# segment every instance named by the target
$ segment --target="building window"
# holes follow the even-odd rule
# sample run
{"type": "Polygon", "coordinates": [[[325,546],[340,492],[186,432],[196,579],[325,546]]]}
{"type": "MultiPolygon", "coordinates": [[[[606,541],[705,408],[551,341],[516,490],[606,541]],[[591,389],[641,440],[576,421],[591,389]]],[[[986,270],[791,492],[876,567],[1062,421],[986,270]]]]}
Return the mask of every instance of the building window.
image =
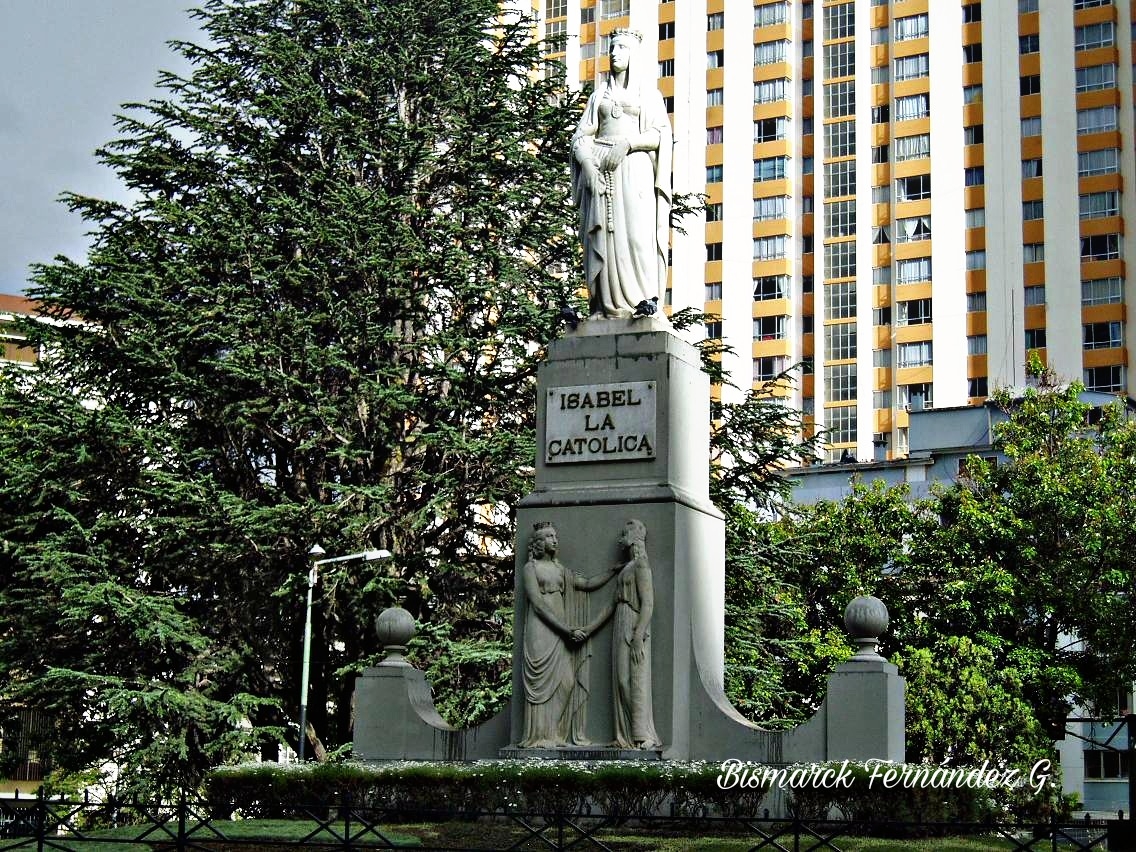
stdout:
{"type": "Polygon", "coordinates": [[[712,321],[705,324],[707,339],[721,339],[723,332],[723,325],[721,321],[712,321]]]}
{"type": "Polygon", "coordinates": [[[1044,305],[1046,301],[1045,289],[1044,285],[1031,285],[1024,288],[1024,303],[1026,307],[1044,305]]]}
{"type": "Polygon", "coordinates": [[[964,219],[966,228],[971,229],[985,226],[985,208],[972,208],[965,211],[965,215],[964,219]]]}
{"type": "Polygon", "coordinates": [[[890,409],[892,396],[890,390],[877,391],[873,391],[873,409],[890,409]]]}
{"type": "Polygon", "coordinates": [[[825,143],[829,156],[836,158],[854,155],[856,151],[855,136],[855,121],[840,121],[824,125],[825,143]]]}
{"type": "Polygon", "coordinates": [[[724,61],[724,50],[714,50],[706,52],[707,62],[707,68],[711,69],[715,69],[723,67],[724,61]]]}
{"type": "Polygon", "coordinates": [[[630,15],[630,0],[602,0],[602,18],[608,19],[630,15]]]}
{"type": "Polygon", "coordinates": [[[723,105],[723,88],[713,88],[707,90],[707,107],[717,107],[723,105]]]}
{"type": "Polygon", "coordinates": [[[707,222],[711,222],[722,221],[723,213],[723,206],[721,202],[707,203],[705,209],[705,218],[707,222]]]}
{"type": "Polygon", "coordinates": [[[873,325],[877,327],[891,325],[892,319],[892,311],[890,306],[879,307],[874,308],[872,313],[873,325]]]}
{"type": "Polygon", "coordinates": [[[828,366],[824,366],[824,380],[825,402],[842,402],[855,400],[857,393],[857,371],[855,363],[828,366]]]}
{"type": "Polygon", "coordinates": [[[926,13],[921,14],[898,18],[894,22],[894,37],[897,42],[928,36],[928,17],[926,13]]]}
{"type": "Polygon", "coordinates": [[[833,118],[851,116],[855,113],[855,87],[854,80],[828,84],[824,85],[824,108],[826,117],[833,118]]]}
{"type": "Polygon", "coordinates": [[[1116,86],[1117,74],[1117,68],[1116,64],[1109,63],[1105,64],[1076,68],[1076,93],[1113,88],[1116,86]]]}
{"type": "Polygon", "coordinates": [[[773,381],[784,372],[785,366],[785,358],[777,356],[771,356],[767,357],[759,357],[753,359],[753,380],[761,382],[773,381]]]}
{"type": "Polygon", "coordinates": [[[856,273],[856,243],[853,239],[848,241],[826,243],[824,247],[825,263],[825,277],[830,279],[854,277],[856,273]]]}
{"type": "Polygon", "coordinates": [[[894,63],[894,75],[896,81],[901,81],[926,77],[929,75],[929,54],[922,53],[910,56],[895,58],[894,63]]]}
{"type": "Polygon", "coordinates": [[[853,198],[848,200],[832,202],[824,204],[824,236],[828,238],[854,236],[856,229],[856,202],[853,198]]]}
{"type": "Polygon", "coordinates": [[[873,85],[888,84],[891,80],[888,66],[884,65],[885,66],[873,66],[871,70],[873,85]]]}
{"type": "Polygon", "coordinates": [[[720,261],[722,258],[722,243],[718,242],[705,244],[706,252],[706,261],[720,261]]]}
{"type": "Polygon", "coordinates": [[[967,349],[968,355],[983,355],[987,354],[987,336],[984,334],[980,335],[967,336],[967,349]]]}
{"type": "Polygon", "coordinates": [[[1044,262],[1044,243],[1028,243],[1023,245],[1023,263],[1029,263],[1044,262]]]}
{"type": "Polygon", "coordinates": [[[784,100],[788,97],[789,80],[785,78],[775,78],[777,79],[759,81],[754,84],[754,103],[769,103],[784,100]]]}
{"type": "Polygon", "coordinates": [[[903,96],[895,98],[895,117],[897,121],[911,120],[929,117],[929,94],[922,93],[907,96],[903,96]]]}
{"type": "Polygon", "coordinates": [[[964,169],[964,186],[973,186],[982,185],[985,183],[984,170],[984,166],[972,166],[964,169]]]}
{"type": "Polygon", "coordinates": [[[925,283],[931,281],[931,257],[921,257],[919,258],[903,259],[896,261],[896,279],[899,284],[925,283]]]}
{"type": "Polygon", "coordinates": [[[965,252],[966,269],[969,271],[982,270],[986,268],[986,254],[985,250],[975,250],[965,252]]]}
{"type": "Polygon", "coordinates": [[[721,300],[723,293],[723,287],[721,282],[711,282],[705,284],[705,301],[710,301],[721,300]]]}
{"type": "Polygon", "coordinates": [[[1120,258],[1120,234],[1101,234],[1082,237],[1081,242],[1081,262],[1108,260],[1120,258]]]}
{"type": "Polygon", "coordinates": [[[976,397],[984,397],[988,396],[988,377],[982,376],[968,379],[968,396],[973,398],[976,397]]]}
{"type": "Polygon", "coordinates": [[[982,102],[983,89],[981,84],[973,84],[964,86],[962,91],[964,104],[971,104],[982,102]]]}
{"type": "Polygon", "coordinates": [[[984,141],[984,124],[978,124],[964,127],[964,145],[982,144],[984,141]]]}
{"type": "Polygon", "coordinates": [[[902,326],[925,324],[932,322],[932,300],[928,298],[923,298],[898,302],[896,324],[902,326]]]}
{"type": "Polygon", "coordinates": [[[1084,349],[1090,350],[1094,349],[1117,348],[1122,346],[1122,336],[1121,323],[1117,321],[1107,322],[1088,323],[1083,325],[1083,343],[1084,349]]]}
{"type": "Polygon", "coordinates": [[[763,301],[788,297],[789,276],[762,276],[753,279],[753,301],[763,301]]]}
{"type": "Polygon", "coordinates": [[[931,176],[927,174],[899,178],[895,179],[895,198],[897,202],[902,202],[927,199],[931,195],[931,176]]]}
{"type": "Polygon", "coordinates": [[[931,239],[931,215],[913,217],[901,218],[896,221],[896,243],[902,243],[917,242],[931,239]]]}
{"type": "Polygon", "coordinates": [[[754,141],[758,143],[781,140],[786,137],[789,119],[785,117],[776,117],[765,119],[758,119],[753,122],[754,134],[754,141]]]}
{"type": "Polygon", "coordinates": [[[761,42],[754,45],[754,65],[759,66],[767,65],[785,61],[787,57],[790,42],[786,40],[776,40],[772,41],[761,42]]]}
{"type": "Polygon", "coordinates": [[[982,62],[982,46],[981,42],[963,45],[963,63],[968,64],[982,62]]]}
{"type": "Polygon", "coordinates": [[[880,186],[876,186],[872,188],[872,204],[886,204],[890,203],[891,197],[891,190],[889,185],[884,185],[880,186]]]}
{"type": "Polygon", "coordinates": [[[853,444],[857,439],[857,408],[853,406],[843,406],[827,409],[825,413],[827,430],[827,439],[830,445],[843,444],[853,444]]]}
{"type": "Polygon", "coordinates": [[[1083,281],[1081,286],[1082,294],[1082,305],[1087,307],[1104,304],[1117,304],[1122,302],[1122,279],[1118,277],[1108,277],[1110,278],[1095,279],[1083,281]]]}
{"type": "Polygon", "coordinates": [[[1041,328],[1037,329],[1025,329],[1025,348],[1028,350],[1046,348],[1046,329],[1041,328]]]}
{"type": "Polygon", "coordinates": [[[1090,50],[1115,44],[1115,24],[1111,21],[1105,21],[1076,27],[1074,33],[1074,46],[1076,51],[1090,50]]]}
{"type": "Polygon", "coordinates": [[[1113,0],[1073,0],[1073,6],[1074,10],[1106,6],[1110,6],[1113,4],[1113,0]]]}
{"type": "Polygon", "coordinates": [[[1109,778],[1128,778],[1128,753],[1120,751],[1108,751],[1093,749],[1085,749],[1085,777],[1102,779],[1109,778]]]}
{"type": "Polygon", "coordinates": [[[967,312],[983,312],[987,310],[986,304],[986,292],[967,293],[967,312]]]}
{"type": "Polygon", "coordinates": [[[789,2],[775,2],[754,7],[754,27],[772,26],[785,23],[789,17],[789,2]]]}
{"type": "Polygon", "coordinates": [[[1019,37],[1019,53],[1023,55],[1038,53],[1040,49],[1039,38],[1038,34],[1028,34],[1019,37]]]}
{"type": "Polygon", "coordinates": [[[853,37],[855,33],[855,26],[854,3],[850,2],[826,7],[823,12],[824,22],[824,41],[830,41],[853,37]]]}
{"type": "Polygon", "coordinates": [[[789,199],[785,196],[774,196],[754,199],[753,204],[753,220],[758,221],[766,221],[786,218],[789,199]]]}
{"type": "Polygon", "coordinates": [[[824,329],[825,345],[825,353],[828,360],[837,361],[854,359],[857,354],[857,327],[855,323],[842,322],[826,325],[824,329]]]}
{"type": "Polygon", "coordinates": [[[789,157],[785,156],[776,156],[755,160],[753,178],[755,182],[782,179],[787,178],[789,157]]]}
{"type": "Polygon", "coordinates": [[[595,22],[595,12],[596,10],[594,6],[580,8],[580,20],[581,24],[587,24],[595,22]]]}
{"type": "Polygon", "coordinates": [[[1018,10],[1019,14],[1025,14],[1038,12],[1039,6],[1039,0],[1018,0],[1018,10]]]}
{"type": "Polygon", "coordinates": [[[874,349],[872,353],[872,363],[874,368],[890,368],[892,364],[892,349],[874,349]]]}
{"type": "Polygon", "coordinates": [[[870,43],[873,45],[877,45],[888,44],[889,40],[889,29],[885,25],[884,27],[872,28],[870,31],[870,43]]]}
{"type": "Polygon", "coordinates": [[[673,77],[675,74],[675,60],[672,58],[659,61],[659,77],[673,77]]]}
{"type": "Polygon", "coordinates": [[[932,343],[928,340],[908,343],[901,343],[896,346],[898,368],[928,366],[933,364],[932,350],[932,343]]]}
{"type": "Polygon", "coordinates": [[[707,145],[721,144],[723,141],[723,126],[715,126],[707,128],[707,145]]]}
{"type": "Polygon", "coordinates": [[[1040,116],[1031,116],[1021,118],[1021,136],[1025,137],[1040,136],[1042,127],[1040,116]]]}
{"type": "Polygon", "coordinates": [[[707,30],[711,31],[723,29],[724,25],[724,12],[718,12],[716,13],[711,13],[707,15],[707,30]]]}
{"type": "Polygon", "coordinates": [[[853,76],[855,72],[855,41],[845,41],[826,45],[823,49],[824,63],[824,79],[833,79],[853,76]]]}
{"type": "Polygon", "coordinates": [[[658,39],[662,41],[676,38],[675,37],[675,22],[671,21],[658,24],[658,39]]]}
{"type": "Polygon", "coordinates": [[[1115,216],[1119,215],[1119,192],[1115,190],[1104,191],[1079,195],[1079,214],[1081,219],[1089,219],[1115,216]]]}
{"type": "Polygon", "coordinates": [[[1115,148],[1078,152],[1078,177],[1084,177],[1109,173],[1117,173],[1119,165],[1119,149],[1115,148]]]}
{"type": "Polygon", "coordinates": [[[857,308],[855,282],[838,282],[824,286],[824,316],[825,320],[847,319],[855,317],[857,308]]]}
{"type": "Polygon", "coordinates": [[[871,116],[871,123],[876,124],[887,124],[890,120],[890,107],[886,105],[872,107],[871,116]]]}
{"type": "Polygon", "coordinates": [[[1087,390],[1108,393],[1120,393],[1124,388],[1123,366],[1118,365],[1109,365],[1083,369],[1083,382],[1087,390]]]}
{"type": "Polygon", "coordinates": [[[874,146],[871,150],[873,164],[885,164],[889,162],[889,144],[885,144],[880,146],[874,146]]]}
{"type": "Polygon", "coordinates": [[[982,20],[982,8],[980,3],[972,3],[972,4],[962,6],[963,24],[978,22],[982,20]]]}
{"type": "Polygon", "coordinates": [[[708,166],[706,168],[706,181],[708,184],[713,183],[718,183],[722,182],[723,176],[723,168],[721,164],[708,166]]]}
{"type": "Polygon", "coordinates": [[[890,244],[890,236],[887,226],[877,226],[873,228],[873,233],[872,244],[877,245],[890,244]]]}
{"type": "Polygon", "coordinates": [[[1025,179],[1041,177],[1043,174],[1043,162],[1041,158],[1032,158],[1021,161],[1022,174],[1022,178],[1025,179]]]}
{"type": "Polygon", "coordinates": [[[1040,75],[1027,75],[1020,78],[1019,84],[1021,96],[1025,96],[1039,94],[1041,90],[1040,83],[1040,75]]]}
{"type": "Polygon", "coordinates": [[[846,160],[836,162],[826,163],[824,167],[824,179],[825,197],[832,198],[855,195],[856,171],[856,160],[846,160]]]}
{"type": "Polygon", "coordinates": [[[774,316],[758,317],[753,319],[753,339],[759,341],[781,340],[785,337],[786,317],[782,315],[774,316]]]}
{"type": "Polygon", "coordinates": [[[1023,201],[1023,220],[1028,221],[1044,219],[1044,202],[1040,200],[1023,201]]]}
{"type": "Polygon", "coordinates": [[[1081,135],[1094,133],[1114,131],[1118,129],[1118,107],[1114,105],[1109,105],[1100,107],[1081,109],[1077,111],[1077,133],[1081,135]]]}
{"type": "MultiPolygon", "coordinates": [[[[899,406],[907,409],[916,411],[933,407],[933,389],[931,383],[918,383],[897,386],[897,401],[899,406]]],[[[901,431],[906,432],[906,428],[901,431]]],[[[906,449],[906,440],[904,444],[906,449]]]]}
{"type": "Polygon", "coordinates": [[[788,240],[787,235],[773,235],[753,239],[753,259],[762,260],[780,259],[786,257],[788,240]]]}

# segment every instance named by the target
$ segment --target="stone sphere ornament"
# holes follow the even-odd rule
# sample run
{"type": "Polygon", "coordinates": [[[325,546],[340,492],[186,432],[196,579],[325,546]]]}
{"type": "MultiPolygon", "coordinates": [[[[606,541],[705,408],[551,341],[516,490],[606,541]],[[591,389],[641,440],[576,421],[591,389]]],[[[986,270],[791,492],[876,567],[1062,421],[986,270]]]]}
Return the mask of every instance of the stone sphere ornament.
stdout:
{"type": "Polygon", "coordinates": [[[410,666],[405,657],[407,645],[416,632],[415,621],[409,612],[399,607],[392,607],[384,610],[375,620],[375,630],[384,651],[384,658],[379,665],[391,665],[410,666]]]}
{"type": "Polygon", "coordinates": [[[884,603],[874,596],[859,596],[851,601],[845,609],[844,620],[846,629],[858,648],[852,660],[883,660],[878,653],[879,636],[886,631],[889,621],[888,611],[884,603]]]}

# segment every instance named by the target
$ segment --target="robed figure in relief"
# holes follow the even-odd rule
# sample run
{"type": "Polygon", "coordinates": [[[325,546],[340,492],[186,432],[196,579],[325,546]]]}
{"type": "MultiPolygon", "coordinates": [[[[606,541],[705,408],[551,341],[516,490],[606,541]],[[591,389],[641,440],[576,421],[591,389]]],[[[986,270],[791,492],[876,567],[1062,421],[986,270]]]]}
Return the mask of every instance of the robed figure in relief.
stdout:
{"type": "Polygon", "coordinates": [[[529,557],[523,568],[522,582],[526,605],[523,639],[524,730],[519,745],[524,748],[557,748],[590,744],[585,732],[588,691],[588,639],[611,616],[612,606],[607,605],[596,619],[588,623],[587,592],[601,587],[615,576],[616,568],[592,578],[569,572],[557,557],[559,545],[556,529],[550,523],[538,523],[535,528],[529,547],[529,557]]]}
{"type": "Polygon", "coordinates": [[[590,97],[572,141],[572,184],[584,254],[584,268],[589,294],[591,318],[653,314],[666,285],[671,189],[672,132],[664,103],[655,83],[655,66],[644,67],[638,54],[641,35],[629,30],[615,30],[610,40],[610,72],[590,97]]]}
{"type": "Polygon", "coordinates": [[[651,660],[651,623],[654,607],[653,579],[646,548],[646,527],[640,520],[631,519],[625,526],[619,542],[627,550],[628,562],[621,567],[616,581],[613,641],[614,745],[628,749],[658,749],[662,745],[655,727],[653,715],[651,660]]]}

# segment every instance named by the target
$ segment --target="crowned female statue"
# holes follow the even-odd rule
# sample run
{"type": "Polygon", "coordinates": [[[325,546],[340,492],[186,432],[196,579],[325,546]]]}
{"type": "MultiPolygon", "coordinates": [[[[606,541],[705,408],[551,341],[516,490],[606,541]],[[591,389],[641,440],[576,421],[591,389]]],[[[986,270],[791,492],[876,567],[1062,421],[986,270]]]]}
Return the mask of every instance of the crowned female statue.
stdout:
{"type": "Polygon", "coordinates": [[[643,66],[638,57],[641,34],[622,28],[612,33],[610,44],[610,70],[603,83],[592,94],[572,140],[572,184],[584,254],[585,275],[589,292],[591,317],[628,317],[653,313],[665,290],[669,236],[672,135],[666,108],[655,83],[655,65],[643,66]]]}

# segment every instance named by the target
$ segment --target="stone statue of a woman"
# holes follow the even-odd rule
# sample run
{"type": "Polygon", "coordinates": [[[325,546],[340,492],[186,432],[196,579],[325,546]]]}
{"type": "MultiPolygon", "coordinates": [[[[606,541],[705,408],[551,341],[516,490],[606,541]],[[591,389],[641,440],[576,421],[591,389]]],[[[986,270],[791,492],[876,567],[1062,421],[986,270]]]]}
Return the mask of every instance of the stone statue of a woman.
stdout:
{"type": "Polygon", "coordinates": [[[523,748],[556,748],[589,744],[585,733],[588,686],[586,641],[612,613],[609,605],[593,623],[587,624],[587,592],[601,587],[614,577],[618,568],[591,578],[569,572],[557,557],[558,547],[557,531],[549,522],[535,524],[529,547],[529,557],[523,568],[522,582],[526,605],[523,639],[524,732],[519,744],[523,748]]]}
{"type": "Polygon", "coordinates": [[[646,548],[646,527],[640,520],[627,521],[619,541],[627,549],[629,561],[620,568],[616,583],[613,637],[614,743],[618,747],[630,749],[657,749],[662,745],[655,728],[653,716],[651,661],[651,622],[654,606],[653,583],[646,548]]]}
{"type": "Polygon", "coordinates": [[[666,109],[655,82],[654,63],[647,67],[638,60],[639,34],[622,28],[612,34],[610,44],[610,71],[605,80],[592,94],[572,140],[572,186],[578,213],[591,317],[625,317],[653,313],[664,292],[666,284],[671,188],[672,134],[666,109]]]}

